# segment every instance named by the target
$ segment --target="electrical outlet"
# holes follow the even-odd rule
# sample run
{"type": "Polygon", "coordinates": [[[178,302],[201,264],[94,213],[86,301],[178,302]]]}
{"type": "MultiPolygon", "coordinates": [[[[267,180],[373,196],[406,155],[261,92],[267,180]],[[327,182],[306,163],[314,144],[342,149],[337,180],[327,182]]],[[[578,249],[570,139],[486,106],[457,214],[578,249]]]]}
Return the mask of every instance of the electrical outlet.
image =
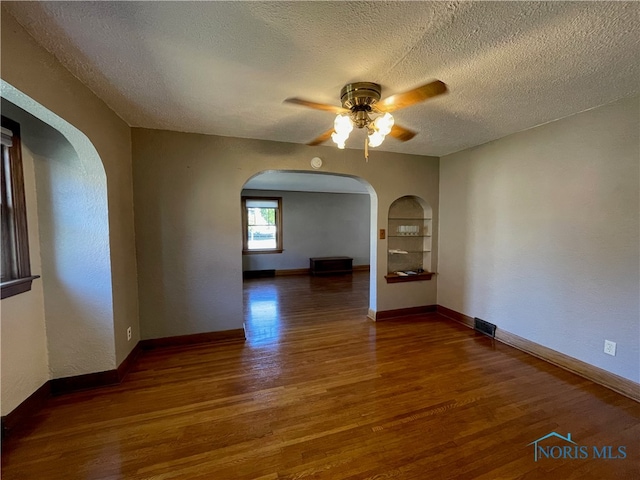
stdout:
{"type": "Polygon", "coordinates": [[[616,342],[605,340],[604,345],[604,353],[609,354],[607,355],[615,356],[616,352],[616,342]]]}
{"type": "Polygon", "coordinates": [[[132,331],[131,327],[128,327],[127,330],[127,340],[130,341],[132,337],[132,331]]]}

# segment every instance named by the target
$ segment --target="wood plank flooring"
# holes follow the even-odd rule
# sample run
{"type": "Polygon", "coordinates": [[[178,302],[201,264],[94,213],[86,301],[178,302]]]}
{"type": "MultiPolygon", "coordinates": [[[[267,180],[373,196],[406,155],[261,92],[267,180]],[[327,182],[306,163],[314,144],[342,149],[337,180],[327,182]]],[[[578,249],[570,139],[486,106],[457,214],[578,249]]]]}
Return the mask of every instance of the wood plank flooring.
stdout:
{"type": "MultiPolygon", "coordinates": [[[[640,478],[640,404],[604,388],[481,335],[434,313],[375,323],[367,319],[368,272],[336,277],[295,276],[248,280],[245,284],[245,318],[248,341],[158,349],[145,352],[121,385],[52,398],[32,424],[3,444],[2,479],[11,479],[292,479],[599,479],[640,478]],[[540,458],[535,462],[533,441],[554,431],[589,449],[589,458],[540,458]],[[592,458],[592,447],[624,447],[626,459],[592,458]]],[[[544,441],[552,455],[571,445],[555,437],[544,441]]]]}

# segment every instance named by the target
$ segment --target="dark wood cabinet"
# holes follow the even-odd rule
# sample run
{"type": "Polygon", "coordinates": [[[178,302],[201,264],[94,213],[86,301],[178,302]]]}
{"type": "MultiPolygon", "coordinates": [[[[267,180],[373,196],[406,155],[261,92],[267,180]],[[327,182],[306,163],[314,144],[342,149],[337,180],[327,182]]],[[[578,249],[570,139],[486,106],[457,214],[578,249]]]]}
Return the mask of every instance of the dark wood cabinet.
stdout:
{"type": "Polygon", "coordinates": [[[353,260],[352,258],[343,256],[337,256],[335,257],[318,257],[310,258],[310,273],[313,275],[320,275],[337,274],[352,273],[353,265],[352,267],[353,260]]]}

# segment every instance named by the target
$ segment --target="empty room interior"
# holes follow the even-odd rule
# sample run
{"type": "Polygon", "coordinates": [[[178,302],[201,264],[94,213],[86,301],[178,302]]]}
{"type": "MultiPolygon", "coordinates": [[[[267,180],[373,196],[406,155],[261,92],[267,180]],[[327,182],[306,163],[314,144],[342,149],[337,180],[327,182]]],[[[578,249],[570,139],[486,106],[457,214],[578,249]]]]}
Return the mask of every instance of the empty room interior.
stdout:
{"type": "Polygon", "coordinates": [[[2,223],[1,379],[2,479],[397,479],[640,478],[640,2],[404,2],[372,1],[320,2],[21,2],[1,2],[2,223]]]}

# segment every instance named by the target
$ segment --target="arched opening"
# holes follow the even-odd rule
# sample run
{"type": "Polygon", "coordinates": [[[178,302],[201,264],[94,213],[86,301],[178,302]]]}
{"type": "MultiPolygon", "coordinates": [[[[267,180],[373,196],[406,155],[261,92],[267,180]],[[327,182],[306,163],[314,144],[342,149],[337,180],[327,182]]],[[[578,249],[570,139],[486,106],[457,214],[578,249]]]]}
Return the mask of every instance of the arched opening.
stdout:
{"type": "MultiPolygon", "coordinates": [[[[1,85],[3,115],[11,117],[21,125],[23,150],[29,157],[33,170],[37,203],[37,229],[41,263],[42,303],[45,345],[15,345],[15,349],[39,349],[34,355],[45,356],[49,378],[53,379],[109,370],[116,367],[113,315],[112,280],[110,251],[106,176],[102,162],[93,144],[80,130],[2,80],[1,85]]],[[[10,358],[12,352],[2,349],[3,365],[15,365],[16,358],[10,358]]],[[[7,369],[3,368],[3,394],[7,378],[7,369]]]]}
{"type": "MultiPolygon", "coordinates": [[[[283,252],[271,254],[245,252],[242,263],[244,275],[262,275],[309,273],[310,258],[345,256],[352,261],[354,269],[367,269],[369,273],[368,292],[368,310],[375,310],[376,298],[376,242],[378,199],[373,187],[366,181],[357,177],[330,173],[286,170],[271,170],[258,173],[245,182],[240,196],[258,201],[262,199],[280,199],[282,204],[282,221],[283,252]]],[[[260,300],[267,307],[273,309],[278,302],[263,296],[260,300]]]]}

